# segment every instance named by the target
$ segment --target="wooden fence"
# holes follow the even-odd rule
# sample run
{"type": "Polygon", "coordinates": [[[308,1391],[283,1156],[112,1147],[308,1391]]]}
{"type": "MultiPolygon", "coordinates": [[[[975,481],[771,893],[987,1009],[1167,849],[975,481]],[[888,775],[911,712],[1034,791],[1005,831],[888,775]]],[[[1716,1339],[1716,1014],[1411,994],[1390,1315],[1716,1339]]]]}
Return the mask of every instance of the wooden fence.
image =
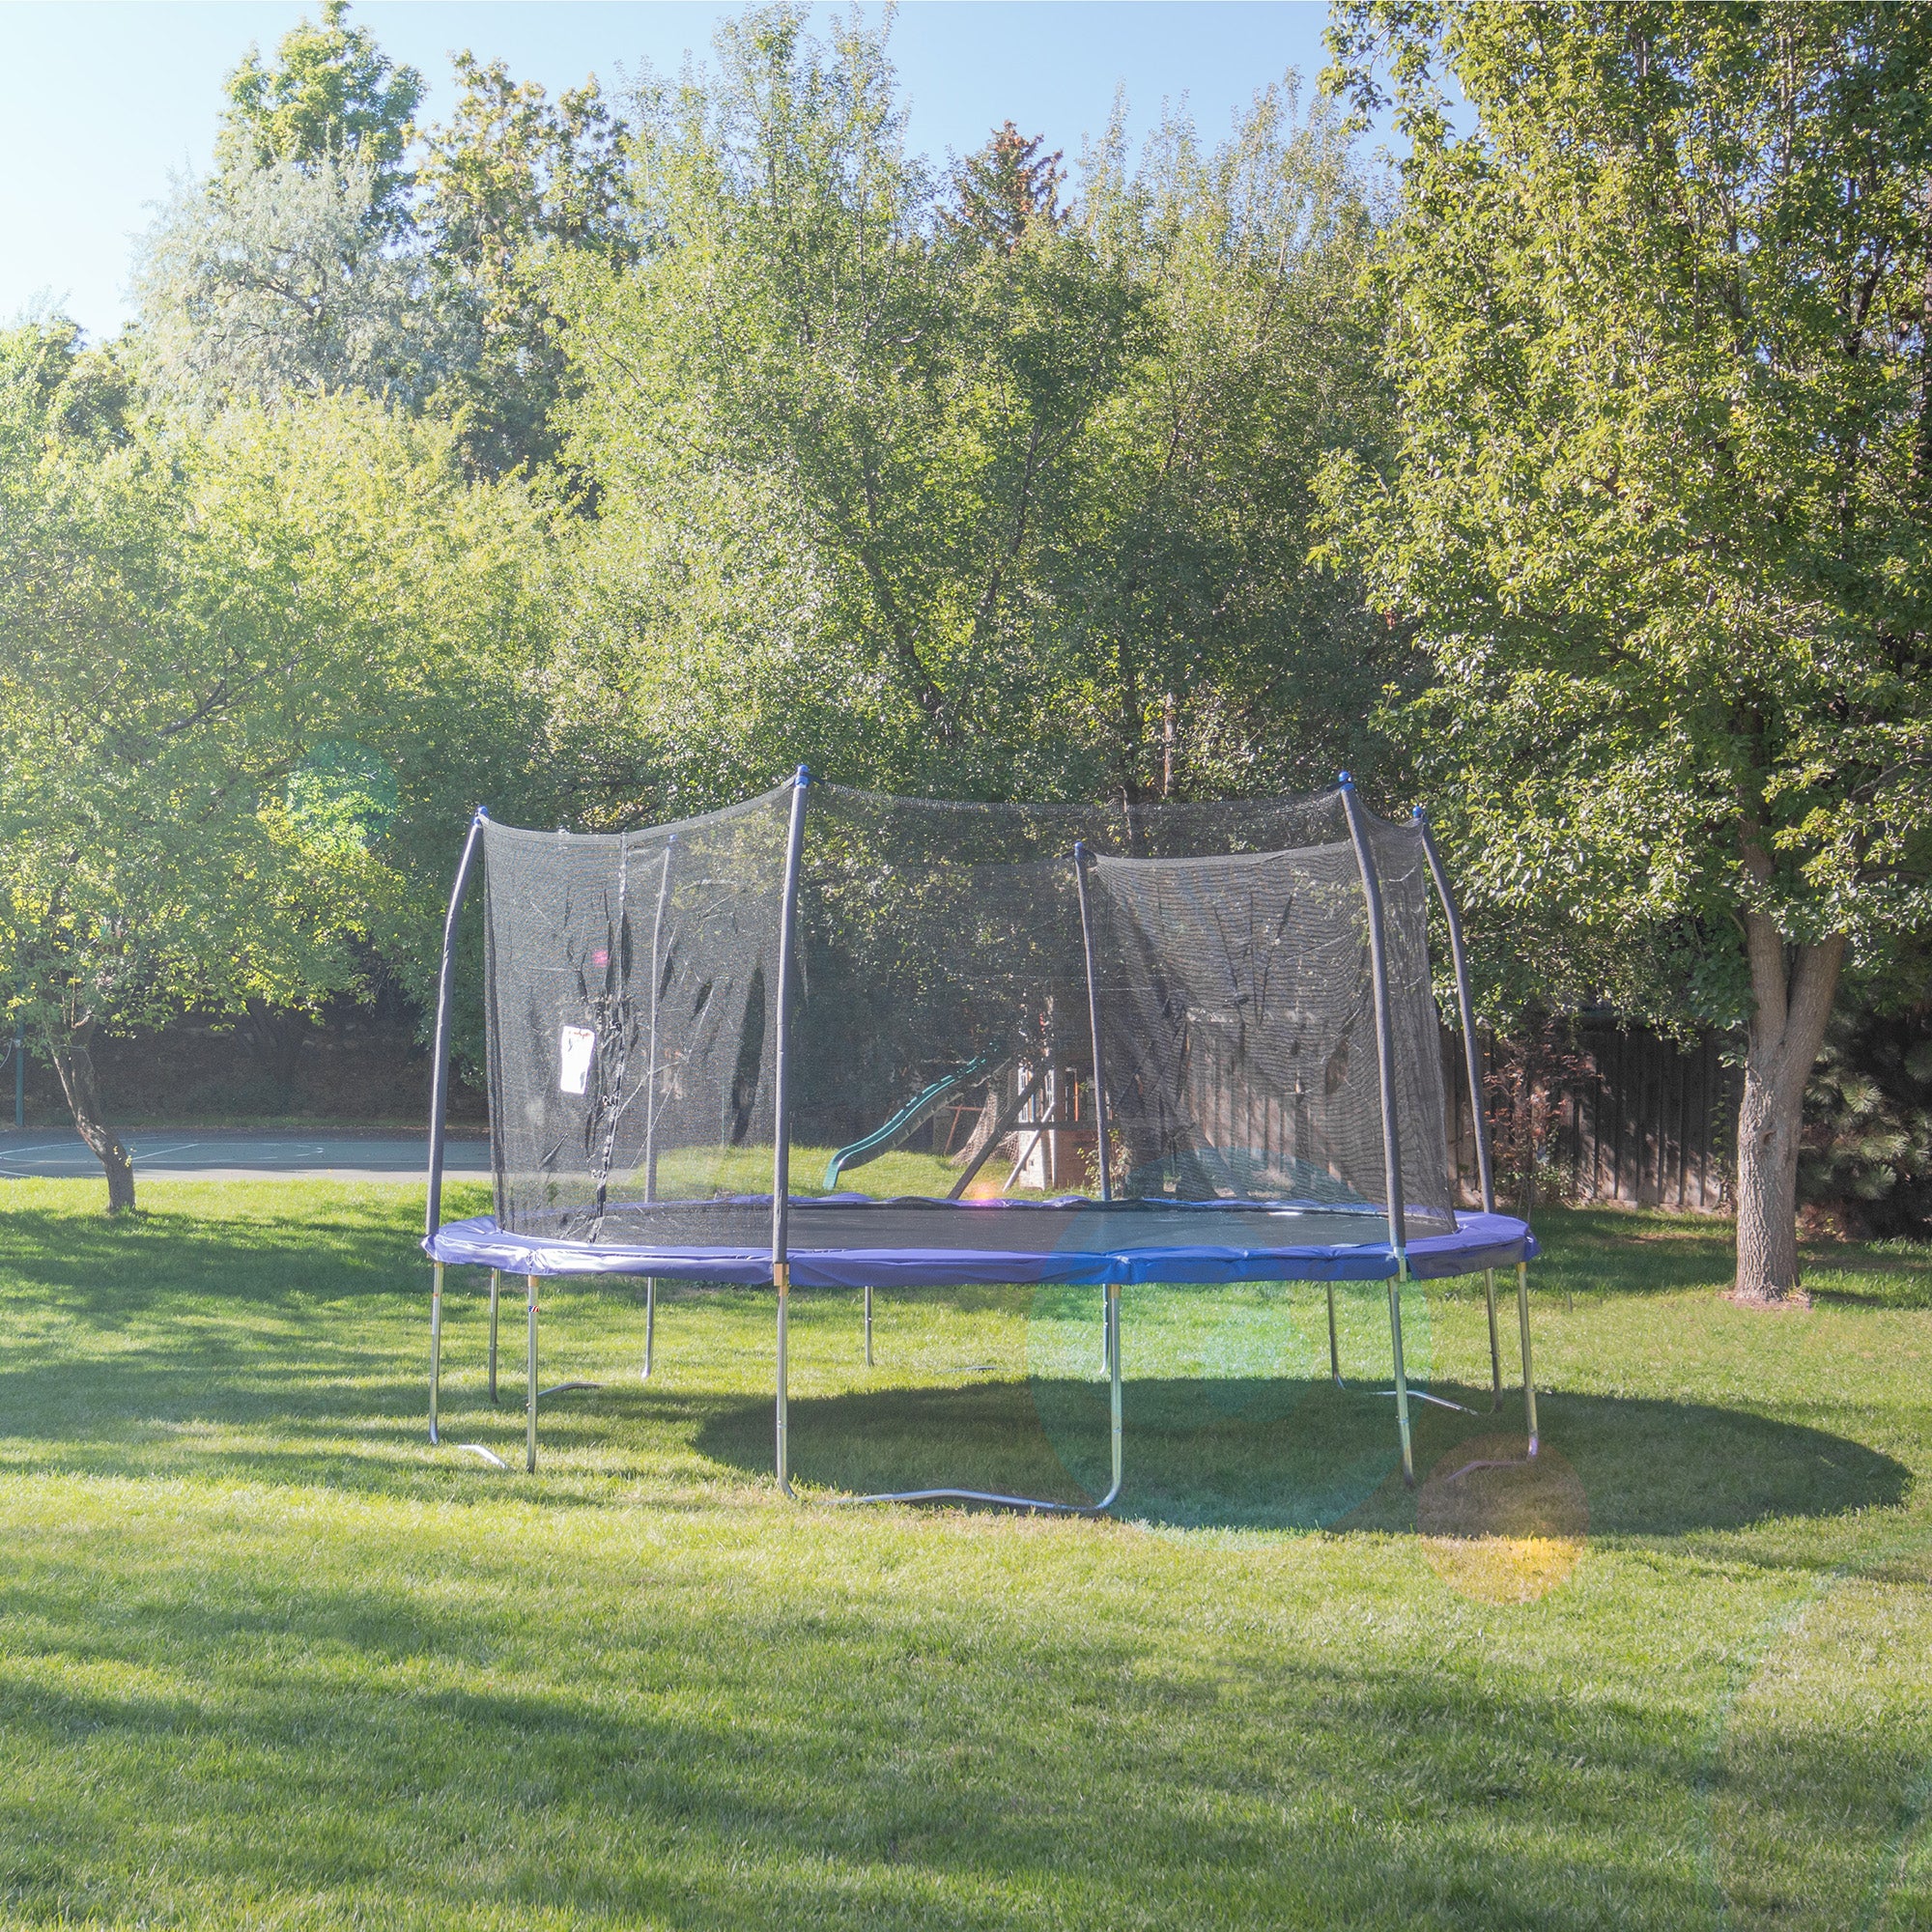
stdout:
{"type": "MultiPolygon", "coordinates": [[[[1736,1115],[1742,1072],[1723,1061],[1724,1037],[1709,1034],[1688,1049],[1648,1032],[1588,1021],[1555,1022],[1526,1047],[1482,1037],[1480,1045],[1500,1206],[1522,1201],[1531,1175],[1536,1198],[1626,1204],[1715,1212],[1730,1212],[1736,1115]]],[[[1452,1162],[1460,1196],[1466,1205],[1478,1200],[1477,1165],[1468,1082],[1461,1037],[1445,1029],[1441,1040],[1452,1162]]]]}
{"type": "MultiPolygon", "coordinates": [[[[1716,1213],[1731,1212],[1735,1128],[1741,1071],[1725,1062],[1726,1037],[1708,1034],[1688,1048],[1646,1030],[1587,1019],[1555,1019],[1517,1039],[1479,1041],[1499,1207],[1555,1201],[1606,1202],[1716,1213]]],[[[1185,1106],[1206,1141],[1218,1149],[1242,1149],[1264,1166],[1286,1165],[1310,1145],[1310,1128],[1286,1100],[1253,1092],[1206,1040],[1188,1057],[1185,1106]]],[[[1480,1204],[1476,1145],[1466,1065],[1460,1034],[1444,1028],[1439,1037],[1453,1189],[1463,1206],[1480,1204]]]]}

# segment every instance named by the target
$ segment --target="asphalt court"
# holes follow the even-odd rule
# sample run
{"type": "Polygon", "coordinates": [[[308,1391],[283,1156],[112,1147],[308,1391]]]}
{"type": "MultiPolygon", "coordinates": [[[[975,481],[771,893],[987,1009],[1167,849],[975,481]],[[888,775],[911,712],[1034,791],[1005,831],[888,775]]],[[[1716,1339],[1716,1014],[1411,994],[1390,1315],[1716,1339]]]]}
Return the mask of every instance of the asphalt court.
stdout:
{"type": "MultiPolygon", "coordinates": [[[[123,1134],[138,1177],[156,1180],[240,1179],[273,1177],[408,1181],[425,1177],[428,1142],[422,1138],[154,1128],[123,1134]]],[[[74,1132],[32,1131],[0,1133],[0,1179],[27,1178],[100,1178],[100,1163],[74,1132]]],[[[488,1142],[467,1139],[445,1143],[444,1169],[447,1175],[487,1176],[490,1171],[488,1142]]]]}

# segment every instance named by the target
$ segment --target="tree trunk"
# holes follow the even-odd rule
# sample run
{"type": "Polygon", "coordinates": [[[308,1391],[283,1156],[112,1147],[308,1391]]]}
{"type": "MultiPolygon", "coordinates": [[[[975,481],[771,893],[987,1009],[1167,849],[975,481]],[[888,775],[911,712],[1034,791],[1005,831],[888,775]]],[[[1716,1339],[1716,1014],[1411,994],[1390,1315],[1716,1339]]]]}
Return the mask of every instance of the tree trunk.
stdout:
{"type": "Polygon", "coordinates": [[[49,1030],[47,1045],[78,1132],[89,1149],[101,1161],[108,1184],[108,1212],[132,1211],[136,1201],[130,1155],[106,1119],[90,1052],[94,1022],[90,1019],[58,1038],[49,1030]]]}
{"type": "Polygon", "coordinates": [[[1804,1087],[1819,1054],[1837,985],[1846,942],[1842,934],[1816,945],[1788,946],[1771,920],[1755,912],[1747,916],[1747,935],[1755,1008],[1747,1029],[1746,1068],[1737,1137],[1737,1263],[1733,1298],[1753,1305],[1779,1305],[1802,1293],[1796,1241],[1796,1183],[1804,1087]]]}

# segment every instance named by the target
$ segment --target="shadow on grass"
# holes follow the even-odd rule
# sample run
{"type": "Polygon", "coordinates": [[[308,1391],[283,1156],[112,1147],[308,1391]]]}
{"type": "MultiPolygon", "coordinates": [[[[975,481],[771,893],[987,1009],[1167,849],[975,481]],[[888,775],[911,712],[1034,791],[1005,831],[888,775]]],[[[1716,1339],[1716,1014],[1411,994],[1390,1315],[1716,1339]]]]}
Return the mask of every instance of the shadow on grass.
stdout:
{"type": "MultiPolygon", "coordinates": [[[[222,1218],[163,1204],[132,1223],[37,1208],[8,1212],[8,1325],[0,1410],[14,1460],[103,1472],[151,1473],[159,1463],[243,1480],[406,1492],[451,1482],[452,1461],[422,1458],[428,1270],[413,1247],[408,1196],[331,1198],[266,1188],[237,1195],[222,1218]]],[[[1413,1505],[1395,1478],[1394,1405],[1372,1389],[1283,1376],[1132,1378],[1126,1389],[1126,1516],[1185,1526],[1413,1528],[1413,1505]]],[[[1667,1537],[1787,1517],[1824,1518],[1901,1502],[1910,1479],[1896,1460],[1822,1430],[1702,1403],[1544,1394],[1542,1430],[1584,1484],[1593,1534],[1667,1537]]],[[[847,1493],[946,1485],[1088,1501],[1108,1484],[1107,1393],[1099,1380],[1043,1376],[925,1387],[882,1386],[791,1400],[792,1465],[805,1487],[847,1493]]],[[[673,1462],[769,1482],[774,1423],[768,1395],[630,1381],[545,1406],[546,1492],[613,1500],[612,1477],[673,1462]]],[[[1711,1286],[1727,1229],[1624,1213],[1572,1211],[1548,1217],[1552,1257],[1537,1270],[1542,1293],[1565,1283],[1637,1293],[1711,1286]]],[[[518,1318],[506,1310],[502,1408],[479,1403],[475,1282],[466,1283],[467,1339],[446,1359],[446,1436],[455,1443],[479,1434],[509,1458],[521,1436],[518,1318]]],[[[1496,1429],[1487,1393],[1436,1384],[1478,1413],[1417,1407],[1416,1463],[1424,1471],[1463,1439],[1496,1429]]],[[[707,1293],[715,1363],[744,1363],[736,1322],[764,1349],[769,1299],[750,1291],[707,1293]]],[[[1506,1398],[1499,1426],[1520,1428],[1519,1397],[1506,1398]]]]}
{"type": "MultiPolygon", "coordinates": [[[[1123,1393],[1125,1483],[1120,1514],[1176,1527],[1412,1529],[1414,1506],[1398,1482],[1393,1404],[1373,1390],[1284,1378],[1129,1379],[1123,1393]]],[[[1540,1399],[1544,1439],[1559,1446],[1584,1487],[1593,1536],[1668,1537],[1791,1517],[1825,1518],[1901,1502],[1911,1474],[1898,1461],[1826,1431],[1695,1402],[1546,1395],[1540,1399]]],[[[1086,1503],[1108,1482],[1107,1391],[1098,1382],[1034,1379],[792,1398],[788,1413],[794,1477],[808,1489],[854,1494],[946,1485],[1086,1503]]],[[[769,1404],[721,1404],[697,1430],[694,1445],[710,1458],[752,1474],[771,1469],[773,1418],[769,1404]]],[[[1435,1386],[1479,1413],[1460,1416],[1431,1406],[1416,1415],[1416,1465],[1423,1470],[1463,1441],[1520,1424],[1520,1398],[1506,1397],[1500,1418],[1490,1413],[1488,1392],[1435,1386]]]]}
{"type": "MultiPolygon", "coordinates": [[[[1602,1208],[1543,1208],[1532,1218],[1545,1253],[1531,1267],[1532,1292],[1540,1299],[1556,1291],[1569,1296],[1659,1294],[1705,1289],[1719,1293],[1731,1284],[1735,1263],[1734,1227],[1728,1220],[1656,1210],[1602,1208]]],[[[1897,1310],[1932,1308],[1932,1243],[1811,1241],[1802,1248],[1803,1275],[1807,1288],[1817,1299],[1897,1310]]],[[[1478,1284],[1466,1279],[1439,1287],[1450,1299],[1477,1293],[1478,1284]]]]}
{"type": "MultiPolygon", "coordinates": [[[[423,1461],[421,1380],[397,1376],[393,1352],[316,1333],[295,1350],[215,1347],[223,1338],[179,1336],[182,1354],[137,1350],[0,1374],[0,1410],[14,1460],[99,1474],[152,1474],[162,1464],[230,1480],[406,1493],[451,1481],[454,1452],[423,1461]]],[[[1125,1517],[1173,1527],[1413,1529],[1413,1503],[1398,1482],[1393,1403],[1373,1388],[1288,1378],[1130,1378],[1124,1391],[1125,1517]]],[[[1543,1435],[1572,1464],[1586,1493],[1593,1536],[1666,1537],[1792,1517],[1825,1518],[1902,1501],[1910,1472],[1891,1457],[1816,1428],[1702,1403],[1543,1393],[1543,1435]]],[[[1098,1379],[985,1378],[962,1385],[893,1386],[790,1399],[794,1477],[811,1494],[954,1486],[1086,1502],[1107,1487],[1109,1464],[1107,1392],[1098,1379]]],[[[765,1483],[772,1472],[773,1406],[768,1396],[613,1380],[608,1387],[545,1403],[540,1414],[547,1493],[560,1485],[585,1502],[616,1502],[643,1467],[666,1457],[765,1483]]],[[[445,1440],[482,1438],[514,1463],[522,1435],[522,1383],[507,1358],[498,1407],[485,1405],[472,1362],[446,1389],[445,1440]]],[[[1422,1471],[1470,1437],[1520,1427],[1520,1396],[1507,1392],[1498,1417],[1481,1391],[1435,1384],[1476,1414],[1416,1407],[1416,1463],[1422,1471]]]]}
{"type": "Polygon", "coordinates": [[[404,1202],[371,1201],[359,1211],[297,1212],[303,1204],[294,1198],[277,1210],[274,1191],[264,1187],[249,1207],[216,1222],[178,1209],[156,1209],[122,1218],[6,1205],[7,1272],[68,1317],[112,1331],[165,1300],[185,1293],[220,1303],[245,1302],[270,1313],[279,1307],[305,1308],[319,1293],[332,1299],[383,1295],[428,1286],[430,1264],[413,1243],[421,1229],[404,1202]]]}

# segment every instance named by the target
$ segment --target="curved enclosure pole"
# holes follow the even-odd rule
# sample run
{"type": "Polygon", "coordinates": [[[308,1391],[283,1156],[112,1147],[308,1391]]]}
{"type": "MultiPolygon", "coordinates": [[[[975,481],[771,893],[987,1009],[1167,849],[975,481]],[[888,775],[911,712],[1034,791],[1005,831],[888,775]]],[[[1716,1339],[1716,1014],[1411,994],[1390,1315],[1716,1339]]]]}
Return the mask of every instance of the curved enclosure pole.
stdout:
{"type": "Polygon", "coordinates": [[[1477,1151],[1480,1194],[1484,1212],[1495,1211],[1493,1175],[1482,1087],[1479,1048],[1473,1015],[1473,1003],[1467,958],[1456,902],[1425,812],[1417,806],[1412,813],[1446,924],[1457,992],[1460,1025],[1463,1036],[1477,1151]]]}
{"type": "Polygon", "coordinates": [[[458,922],[481,836],[488,821],[487,810],[479,807],[473,816],[461,854],[447,910],[441,953],[433,1055],[425,1236],[434,1236],[440,1224],[448,1081],[449,1043],[452,1025],[454,983],[454,944],[458,922]]]}
{"type": "Polygon", "coordinates": [[[810,779],[807,767],[799,766],[792,798],[781,898],[776,1018],[775,1122],[772,1255],[772,1276],[778,1298],[775,1437],[775,1466],[779,1487],[787,1496],[793,1493],[788,1477],[788,1198],[789,1177],[789,1055],[797,898],[804,821],[810,779]]]}
{"type": "Polygon", "coordinates": [[[659,1052],[660,988],[663,976],[662,930],[670,881],[672,857],[677,843],[673,834],[667,840],[653,928],[645,1110],[645,1203],[655,1202],[658,1157],[655,1128],[659,1106],[657,1087],[659,1052]]]}
{"type": "Polygon", "coordinates": [[[1368,918],[1372,979],[1375,1004],[1388,1226],[1395,1265],[1389,1288],[1392,1351],[1404,1480],[1413,1485],[1412,1443],[1402,1345],[1400,1289],[1407,1274],[1406,1251],[1406,1218],[1396,1102],[1393,1029],[1388,984],[1385,929],[1379,882],[1363,811],[1349,775],[1345,771],[1338,781],[1362,882],[1368,918]]]}
{"type": "Polygon", "coordinates": [[[1376,1022],[1387,1213],[1391,1244],[1399,1262],[1406,1252],[1406,1216],[1397,1117],[1393,1031],[1388,986],[1385,929],[1379,883],[1363,812],[1348,773],[1340,777],[1340,788],[1360,873],[1366,904],[1376,1022]]]}
{"type": "Polygon", "coordinates": [[[1094,1065],[1093,1078],[1099,1198],[1104,1203],[1111,1201],[1111,1151],[1097,1005],[1094,949],[1087,874],[1089,856],[1084,842],[1076,842],[1073,853],[1082,933],[1084,961],[1090,1009],[1090,1028],[1094,1065]]]}
{"type": "MultiPolygon", "coordinates": [[[[438,1003],[434,1039],[426,1200],[425,1235],[433,1237],[440,1226],[448,1077],[449,1042],[452,1022],[455,932],[487,813],[481,807],[474,812],[463,846],[446,915],[440,972],[438,1003]]],[[[439,1261],[433,1264],[429,1409],[429,1440],[439,1444],[439,1421],[443,1264],[439,1261]]]]}
{"type": "Polygon", "coordinates": [[[792,982],[795,976],[795,925],[803,828],[810,779],[807,769],[801,765],[795,779],[781,895],[776,1014],[775,1123],[772,1260],[775,1281],[782,1293],[788,1285],[782,1278],[787,1257],[789,1146],[789,1060],[792,982]]]}

